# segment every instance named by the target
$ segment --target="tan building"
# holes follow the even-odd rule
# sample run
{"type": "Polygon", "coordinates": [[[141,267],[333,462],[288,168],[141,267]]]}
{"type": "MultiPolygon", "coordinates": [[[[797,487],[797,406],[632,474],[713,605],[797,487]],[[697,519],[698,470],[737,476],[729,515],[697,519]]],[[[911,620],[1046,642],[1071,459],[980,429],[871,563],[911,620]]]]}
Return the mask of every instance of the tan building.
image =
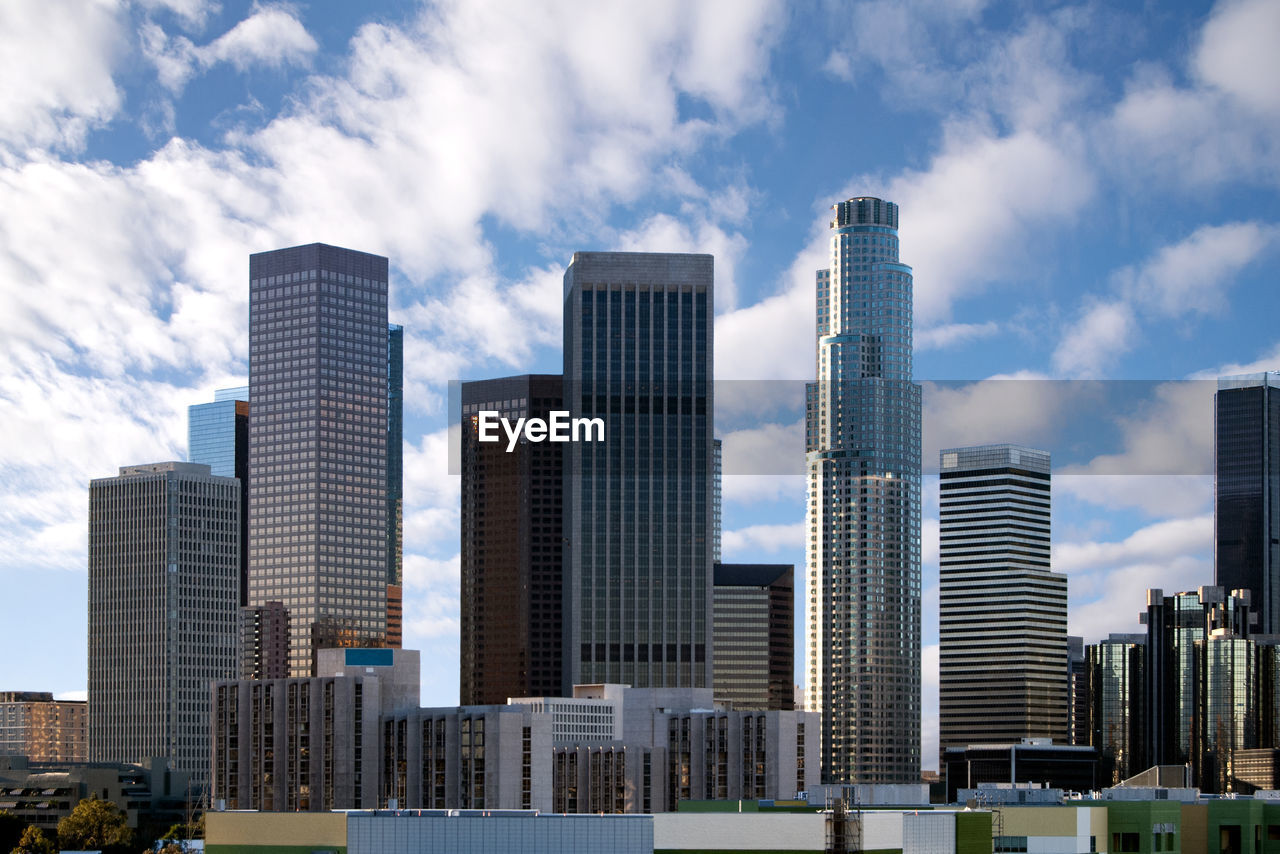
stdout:
{"type": "Polygon", "coordinates": [[[49,692],[12,692],[0,692],[0,755],[22,755],[36,762],[82,762],[87,760],[86,733],[87,711],[85,701],[56,701],[49,692]]]}

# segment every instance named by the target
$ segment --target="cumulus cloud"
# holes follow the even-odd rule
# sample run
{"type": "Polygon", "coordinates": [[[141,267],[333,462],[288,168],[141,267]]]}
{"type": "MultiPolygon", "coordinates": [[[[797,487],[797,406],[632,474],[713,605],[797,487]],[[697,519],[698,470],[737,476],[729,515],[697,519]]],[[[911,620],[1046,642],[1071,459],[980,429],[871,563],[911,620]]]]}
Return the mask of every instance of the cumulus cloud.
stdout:
{"type": "Polygon", "coordinates": [[[123,4],[117,0],[12,0],[0,4],[0,78],[8,82],[0,90],[0,146],[16,152],[46,146],[72,151],[82,148],[88,130],[104,124],[118,113],[123,98],[114,78],[127,44],[123,4]]]}
{"type": "Polygon", "coordinates": [[[914,336],[915,352],[921,352],[937,349],[945,349],[996,335],[1000,330],[1000,325],[994,321],[988,321],[981,323],[953,323],[917,330],[914,336]]]}
{"type": "Polygon", "coordinates": [[[755,525],[735,530],[722,531],[722,551],[726,561],[749,562],[758,561],[761,554],[775,554],[785,549],[800,549],[804,547],[805,539],[805,530],[803,521],[789,524],[769,524],[755,525]]]}
{"type": "MultiPolygon", "coordinates": [[[[178,138],[131,165],[68,162],[36,151],[0,166],[0,349],[6,359],[5,421],[32,435],[6,477],[14,497],[51,482],[50,492],[11,504],[7,566],[83,564],[83,483],[109,466],[182,455],[185,407],[221,378],[245,374],[247,253],[320,240],[389,255],[392,261],[392,319],[407,323],[406,380],[411,408],[440,412],[443,383],[478,367],[516,364],[559,340],[559,259],[515,271],[500,269],[485,231],[500,227],[546,242],[546,255],[595,231],[612,206],[646,193],[652,170],[769,116],[772,102],[765,83],[780,6],[768,2],[603,9],[564,2],[536,11],[507,4],[447,3],[421,11],[403,26],[389,23],[364,25],[339,76],[308,76],[285,111],[260,129],[237,130],[218,149],[178,138]],[[29,400],[52,401],[58,410],[32,405],[29,430],[8,414],[29,400]],[[56,449],[37,424],[58,426],[56,449]],[[63,543],[44,557],[30,555],[50,542],[63,543]],[[41,516],[36,497],[57,509],[41,516]]],[[[113,3],[0,3],[0,38],[13,45],[28,85],[0,94],[0,137],[6,145],[68,145],[115,114],[120,97],[111,81],[121,10],[113,3]]],[[[245,22],[200,48],[148,30],[139,37],[180,63],[298,63],[315,50],[291,6],[259,5],[245,22]]],[[[429,435],[406,448],[406,538],[409,547],[438,560],[456,539],[457,481],[444,475],[444,435],[429,435]]],[[[709,215],[682,235],[727,256],[742,252],[742,241],[709,215]]],[[[209,6],[167,3],[193,25],[209,6]]],[[[708,208],[727,189],[684,188],[708,208]]],[[[679,230],[655,217],[650,240],[679,230]]]]}
{"type": "MultiPolygon", "coordinates": [[[[255,8],[252,14],[223,35],[203,46],[196,45],[185,36],[171,37],[155,22],[146,22],[139,32],[144,53],[154,64],[161,82],[173,92],[180,92],[192,76],[219,63],[228,63],[241,72],[255,66],[278,68],[288,65],[305,65],[319,48],[291,7],[282,5],[268,5],[255,8]]],[[[184,10],[183,17],[193,20],[201,15],[198,9],[184,10]]]]}
{"type": "Polygon", "coordinates": [[[1064,332],[1053,354],[1053,363],[1056,370],[1068,376],[1099,377],[1103,375],[1103,369],[1116,356],[1127,351],[1134,345],[1138,328],[1131,306],[1123,300],[1095,300],[1085,306],[1078,317],[1064,332]]]}

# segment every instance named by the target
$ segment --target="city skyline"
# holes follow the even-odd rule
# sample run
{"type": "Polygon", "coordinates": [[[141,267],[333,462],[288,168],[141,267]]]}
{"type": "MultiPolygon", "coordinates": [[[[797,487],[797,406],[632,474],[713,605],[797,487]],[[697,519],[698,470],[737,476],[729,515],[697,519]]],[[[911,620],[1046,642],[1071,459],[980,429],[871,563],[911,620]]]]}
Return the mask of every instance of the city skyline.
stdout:
{"type": "MultiPolygon", "coordinates": [[[[797,8],[765,3],[691,15],[668,9],[579,13],[567,5],[504,16],[475,4],[408,13],[396,3],[324,12],[242,2],[98,5],[79,16],[55,2],[5,5],[0,36],[20,55],[78,58],[28,62],[32,83],[0,105],[0,272],[6,303],[0,407],[15,436],[4,452],[5,621],[33,631],[44,604],[85,586],[86,482],[134,462],[183,457],[187,407],[247,378],[247,254],[319,239],[392,257],[390,321],[405,324],[405,646],[423,649],[425,701],[446,704],[457,694],[457,480],[447,476],[445,382],[559,369],[559,273],[578,248],[710,252],[717,257],[717,378],[812,380],[812,270],[823,266],[829,205],[855,195],[876,195],[903,205],[903,252],[916,269],[916,379],[1212,377],[1280,367],[1280,338],[1272,330],[1277,235],[1275,58],[1250,35],[1275,30],[1274,3],[1190,4],[1141,18],[1138,9],[1067,6],[1043,13],[999,5],[797,8]],[[517,79],[485,59],[496,53],[531,70],[517,79]]],[[[1180,591],[1212,582],[1212,392],[1195,385],[1152,382],[1145,397],[1097,422],[1107,448],[1072,462],[1052,424],[1079,400],[1033,382],[1022,405],[990,406],[983,387],[925,388],[925,461],[941,445],[1025,440],[1075,468],[1055,473],[1054,566],[1071,576],[1071,632],[1091,640],[1129,628],[1146,586],[1180,591]],[[929,401],[972,416],[969,433],[929,438],[929,401]],[[1199,460],[1182,478],[1121,478],[1155,458],[1199,460]],[[1116,620],[1103,601],[1104,590],[1132,602],[1116,620]]],[[[804,564],[803,477],[735,476],[755,435],[725,434],[724,559],[804,564]]],[[[85,688],[83,612],[72,600],[64,632],[39,659],[7,666],[8,688],[75,693],[85,688]]],[[[922,537],[926,739],[936,705],[937,479],[925,474],[922,537]]],[[[795,431],[797,422],[761,418],[758,433],[795,431]]]]}

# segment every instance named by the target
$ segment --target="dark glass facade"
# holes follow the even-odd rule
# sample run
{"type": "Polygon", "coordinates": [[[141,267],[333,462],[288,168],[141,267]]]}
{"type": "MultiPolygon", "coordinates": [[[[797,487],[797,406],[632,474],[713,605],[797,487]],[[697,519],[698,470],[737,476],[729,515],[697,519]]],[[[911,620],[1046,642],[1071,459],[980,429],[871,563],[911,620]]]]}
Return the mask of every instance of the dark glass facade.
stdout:
{"type": "Polygon", "coordinates": [[[290,615],[290,673],[296,677],[312,674],[314,646],[383,642],[386,634],[387,554],[387,475],[388,391],[387,258],[320,244],[313,244],[250,255],[250,388],[254,414],[250,422],[250,540],[249,605],[283,602],[290,615]]]}
{"type": "Polygon", "coordinates": [[[710,687],[712,683],[713,413],[713,259],[707,255],[577,252],[565,274],[565,403],[572,416],[604,419],[605,441],[567,443],[565,470],[566,539],[565,685],[611,682],[643,687],[710,687]]]}
{"type": "Polygon", "coordinates": [[[1215,585],[1228,590],[1250,589],[1253,604],[1260,617],[1259,632],[1280,635],[1280,374],[1267,373],[1220,380],[1215,399],[1215,585]]]}
{"type": "Polygon", "coordinates": [[[808,702],[811,710],[822,712],[821,750],[824,782],[914,783],[920,780],[921,656],[921,388],[912,381],[913,282],[910,268],[899,261],[897,204],[864,196],[835,205],[828,269],[817,271],[817,382],[808,385],[806,426],[808,570],[807,596],[808,702]]]}
{"type": "Polygon", "coordinates": [[[564,409],[561,375],[530,375],[462,383],[461,473],[460,702],[465,705],[502,704],[512,697],[560,696],[562,676],[563,512],[563,443],[521,441],[508,453],[505,435],[500,442],[482,443],[477,440],[477,412],[494,411],[511,420],[532,417],[547,419],[551,411],[564,409]]]}
{"type": "Polygon", "coordinates": [[[714,695],[717,702],[728,702],[737,710],[794,710],[794,566],[789,564],[716,564],[714,568],[714,695]]]}
{"type": "Polygon", "coordinates": [[[1097,748],[1104,758],[1104,779],[1099,782],[1106,786],[1115,785],[1148,767],[1145,724],[1147,708],[1144,697],[1146,636],[1139,634],[1113,634],[1106,640],[1086,647],[1088,707],[1086,728],[1089,744],[1097,748]]]}

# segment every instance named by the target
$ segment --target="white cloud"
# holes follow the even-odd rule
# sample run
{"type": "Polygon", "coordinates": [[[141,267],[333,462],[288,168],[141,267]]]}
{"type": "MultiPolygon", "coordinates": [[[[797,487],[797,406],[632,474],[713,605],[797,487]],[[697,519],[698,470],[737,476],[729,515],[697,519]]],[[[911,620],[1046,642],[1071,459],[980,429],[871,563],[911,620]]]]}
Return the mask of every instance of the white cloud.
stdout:
{"type": "Polygon", "coordinates": [[[74,150],[81,148],[89,129],[102,125],[118,113],[123,97],[113,78],[118,63],[125,52],[126,40],[122,4],[116,0],[8,0],[0,4],[0,79],[7,81],[0,89],[0,145],[18,152],[35,145],[74,150]]]}
{"type": "Polygon", "coordinates": [[[1001,136],[983,123],[965,122],[949,125],[942,148],[923,171],[910,170],[885,182],[865,175],[846,186],[848,194],[880,194],[875,188],[883,186],[883,196],[898,203],[902,212],[900,232],[903,259],[912,265],[918,286],[915,293],[915,321],[924,328],[945,321],[955,300],[979,292],[992,283],[1025,273],[1027,260],[1022,249],[1036,229],[1072,221],[1094,194],[1094,183],[1078,133],[1065,126],[1050,134],[1025,129],[1001,136]]]}
{"type": "Polygon", "coordinates": [[[1110,119],[1100,125],[1099,146],[1110,154],[1110,166],[1123,184],[1146,186],[1153,178],[1166,181],[1173,187],[1196,193],[1206,186],[1262,180],[1273,184],[1280,180],[1280,96],[1272,83],[1278,74],[1275,43],[1280,34],[1280,12],[1271,0],[1224,0],[1218,3],[1201,31],[1199,41],[1188,61],[1192,82],[1186,86],[1176,85],[1166,67],[1138,65],[1110,119]]]}
{"type": "Polygon", "coordinates": [[[1140,528],[1120,542],[1096,542],[1058,543],[1052,549],[1052,566],[1054,571],[1074,574],[1086,570],[1142,562],[1157,562],[1188,554],[1209,551],[1213,545],[1213,515],[1207,514],[1195,517],[1162,521],[1140,528]]]}
{"type": "Polygon", "coordinates": [[[1258,113],[1280,116],[1280,91],[1274,83],[1280,79],[1280,55],[1275,48],[1280,36],[1280,6],[1270,0],[1225,0],[1216,5],[1201,34],[1201,39],[1193,58],[1193,68],[1204,82],[1228,94],[1258,113]]]}
{"type": "Polygon", "coordinates": [[[805,543],[805,530],[803,521],[789,524],[769,524],[755,525],[736,530],[727,530],[722,532],[722,553],[726,561],[745,562],[758,561],[760,553],[774,554],[785,549],[802,549],[805,543]]]}
{"type": "Polygon", "coordinates": [[[1273,245],[1280,234],[1280,228],[1255,222],[1238,222],[1217,226],[1201,226],[1185,239],[1159,249],[1136,268],[1125,268],[1116,275],[1119,291],[1137,304],[1148,307],[1166,316],[1175,317],[1189,312],[1202,313],[1220,312],[1225,306],[1226,293],[1238,273],[1256,260],[1273,245]]]}
{"type": "MultiPolygon", "coordinates": [[[[613,207],[646,191],[651,170],[758,120],[772,109],[765,82],[778,4],[733,4],[734,24],[725,27],[716,10],[671,1],[662,8],[619,7],[610,12],[565,3],[538,10],[499,3],[459,3],[426,9],[410,25],[368,24],[355,36],[343,76],[306,78],[287,110],[260,130],[236,130],[217,151],[178,138],[132,165],[69,162],[36,152],[0,166],[0,281],[0,348],[6,363],[1,409],[22,453],[8,467],[7,565],[83,565],[83,484],[119,465],[179,455],[186,408],[219,378],[245,374],[247,253],[320,240],[389,255],[393,270],[392,316],[408,325],[406,360],[411,407],[439,413],[444,382],[478,366],[515,364],[559,340],[561,262],[499,273],[485,230],[494,223],[557,245],[591,235],[613,207]],[[683,118],[677,105],[683,98],[705,108],[683,118]]],[[[111,80],[113,50],[123,37],[115,4],[0,3],[0,35],[31,85],[6,88],[0,99],[0,138],[16,145],[75,143],[87,126],[114,116],[119,97],[111,80]]],[[[411,549],[432,555],[457,532],[457,480],[442,474],[444,437],[430,435],[406,450],[406,537],[411,549]]],[[[298,61],[313,45],[287,6],[262,6],[242,25],[198,50],[218,62],[298,61]]],[[[708,217],[701,231],[691,225],[688,238],[730,254],[743,243],[708,217]]],[[[711,206],[717,194],[693,192],[711,206]]]]}
{"type": "Polygon", "coordinates": [[[937,349],[946,349],[973,341],[993,336],[1000,331],[1000,325],[994,321],[988,321],[981,323],[959,323],[945,324],[915,331],[914,338],[915,352],[921,352],[937,349]]]}
{"type": "Polygon", "coordinates": [[[1082,310],[1077,320],[1066,329],[1053,354],[1053,363],[1056,370],[1066,375],[1094,378],[1103,376],[1103,368],[1117,356],[1131,349],[1136,342],[1138,328],[1130,305],[1122,300],[1105,301],[1092,299],[1082,310]]]}
{"type": "MultiPolygon", "coordinates": [[[[206,45],[198,46],[183,35],[170,39],[160,26],[152,22],[145,23],[140,31],[143,53],[155,64],[161,82],[172,91],[179,92],[194,74],[220,63],[228,63],[241,72],[255,66],[278,68],[288,65],[306,65],[319,47],[290,7],[281,5],[255,6],[253,13],[230,30],[206,45]]],[[[203,14],[199,9],[184,9],[183,17],[193,21],[203,14]]]]}
{"type": "Polygon", "coordinates": [[[1088,383],[1064,383],[1050,381],[1038,374],[1025,373],[991,378],[966,384],[923,383],[923,460],[926,468],[936,466],[941,448],[1004,442],[1014,442],[1039,447],[1051,447],[1064,412],[1090,399],[1094,391],[1088,383]]]}

